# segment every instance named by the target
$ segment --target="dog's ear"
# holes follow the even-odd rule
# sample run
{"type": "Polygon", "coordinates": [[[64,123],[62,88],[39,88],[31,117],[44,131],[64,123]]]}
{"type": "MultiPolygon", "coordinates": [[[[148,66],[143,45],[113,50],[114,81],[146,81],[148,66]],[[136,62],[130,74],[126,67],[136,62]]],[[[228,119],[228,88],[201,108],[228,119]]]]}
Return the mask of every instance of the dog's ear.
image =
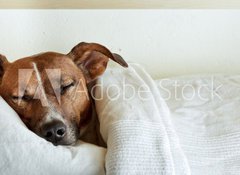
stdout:
{"type": "Polygon", "coordinates": [[[87,82],[88,83],[92,81],[104,73],[105,69],[106,69],[109,58],[116,62],[122,66],[124,67],[128,67],[128,65],[120,55],[112,53],[105,47],[99,44],[95,43],[86,43],[82,42],[77,45],[67,54],[75,63],[78,67],[82,69],[85,75],[87,82]]]}
{"type": "Polygon", "coordinates": [[[1,85],[3,75],[4,75],[5,68],[7,63],[8,63],[7,58],[3,55],[0,54],[0,83],[1,85]]]}

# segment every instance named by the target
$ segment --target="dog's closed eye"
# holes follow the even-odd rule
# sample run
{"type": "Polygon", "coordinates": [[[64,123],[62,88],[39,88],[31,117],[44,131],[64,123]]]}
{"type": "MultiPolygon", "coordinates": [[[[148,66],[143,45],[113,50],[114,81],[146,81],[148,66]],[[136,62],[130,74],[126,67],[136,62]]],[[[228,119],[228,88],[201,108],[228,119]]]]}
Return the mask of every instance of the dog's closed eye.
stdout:
{"type": "Polygon", "coordinates": [[[12,96],[13,103],[14,101],[15,103],[20,101],[29,102],[33,99],[33,97],[28,95],[24,95],[20,97],[21,96],[14,96],[16,95],[12,96]]]}
{"type": "Polygon", "coordinates": [[[61,86],[61,95],[65,94],[66,91],[75,85],[75,84],[74,80],[73,82],[70,82],[66,84],[61,86]]]}

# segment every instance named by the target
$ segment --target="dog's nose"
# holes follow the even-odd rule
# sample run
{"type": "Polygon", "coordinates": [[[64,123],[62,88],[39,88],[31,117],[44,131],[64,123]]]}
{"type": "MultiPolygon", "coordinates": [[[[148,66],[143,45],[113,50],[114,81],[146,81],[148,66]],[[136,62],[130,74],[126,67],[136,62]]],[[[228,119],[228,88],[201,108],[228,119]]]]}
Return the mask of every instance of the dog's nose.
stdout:
{"type": "Polygon", "coordinates": [[[66,127],[62,122],[54,121],[53,122],[45,124],[42,128],[42,134],[45,139],[55,144],[56,143],[63,139],[66,133],[66,127]]]}

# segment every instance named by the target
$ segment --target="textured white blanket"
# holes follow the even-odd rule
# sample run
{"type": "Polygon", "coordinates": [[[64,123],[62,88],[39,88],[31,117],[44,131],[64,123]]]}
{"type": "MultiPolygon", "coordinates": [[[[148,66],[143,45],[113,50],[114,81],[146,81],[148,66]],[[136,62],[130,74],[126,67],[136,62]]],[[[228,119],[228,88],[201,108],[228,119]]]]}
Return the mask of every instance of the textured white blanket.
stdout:
{"type": "Polygon", "coordinates": [[[105,162],[105,149],[81,142],[72,147],[55,146],[37,136],[26,128],[13,110],[0,97],[0,174],[8,175],[15,174],[23,175],[54,174],[104,174],[106,169],[107,174],[126,174],[135,175],[148,174],[183,175],[187,174],[200,175],[224,175],[228,174],[235,175],[240,175],[240,76],[209,76],[181,77],[155,81],[141,68],[135,64],[128,69],[116,68],[108,70],[98,83],[96,90],[96,104],[101,126],[101,132],[108,146],[105,162]]]}
{"type": "Polygon", "coordinates": [[[132,65],[128,70],[120,69],[109,70],[98,82],[98,87],[96,93],[96,97],[102,100],[96,100],[96,105],[101,127],[101,132],[108,145],[106,160],[106,172],[111,175],[118,174],[176,174],[183,175],[190,174],[190,171],[187,160],[183,152],[176,134],[171,123],[170,114],[167,106],[162,98],[156,85],[149,75],[141,68],[136,65],[132,65]]]}
{"type": "Polygon", "coordinates": [[[240,75],[232,76],[226,76],[222,75],[214,76],[209,75],[207,76],[198,76],[180,77],[162,80],[156,82],[171,111],[171,117],[180,140],[181,145],[186,156],[193,175],[240,175],[240,75]]]}
{"type": "Polygon", "coordinates": [[[103,85],[102,88],[98,88],[97,96],[101,96],[100,92],[103,92],[103,99],[97,102],[97,107],[100,119],[101,127],[101,131],[108,144],[106,160],[106,174],[160,174],[171,175],[176,174],[183,175],[187,174],[200,175],[240,175],[240,76],[208,76],[180,77],[156,81],[154,82],[148,74],[138,66],[132,65],[129,70],[115,69],[108,71],[98,83],[103,85]],[[148,100],[142,100],[139,95],[132,92],[133,90],[138,91],[141,86],[149,88],[149,92],[143,93],[145,97],[149,97],[148,100]],[[123,82],[134,89],[124,90],[123,82]],[[116,100],[110,100],[106,96],[116,97],[116,100]],[[123,100],[123,96],[133,97],[127,100],[123,100]],[[119,87],[119,92],[112,86],[119,87]],[[120,98],[117,98],[119,93],[120,98]]]}

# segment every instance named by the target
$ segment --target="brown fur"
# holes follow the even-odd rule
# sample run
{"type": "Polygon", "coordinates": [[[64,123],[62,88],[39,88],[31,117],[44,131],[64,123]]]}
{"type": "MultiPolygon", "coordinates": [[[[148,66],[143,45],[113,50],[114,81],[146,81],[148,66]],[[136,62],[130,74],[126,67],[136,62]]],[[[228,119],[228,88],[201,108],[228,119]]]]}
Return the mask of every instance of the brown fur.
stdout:
{"type": "Polygon", "coordinates": [[[122,66],[127,67],[127,63],[117,54],[113,54],[105,47],[95,43],[80,43],[72,49],[70,53],[66,54],[62,54],[53,52],[47,52],[20,59],[10,64],[5,57],[0,54],[0,94],[6,101],[19,115],[23,121],[28,127],[30,129],[40,136],[43,137],[42,133],[43,127],[46,123],[46,117],[56,120],[57,116],[59,117],[66,127],[66,134],[63,139],[55,143],[57,145],[61,144],[66,145],[75,143],[79,137],[84,141],[103,146],[104,144],[99,133],[99,125],[95,109],[94,103],[87,90],[89,84],[98,77],[103,74],[107,66],[109,58],[117,62],[122,66]],[[37,79],[37,74],[34,70],[28,84],[25,76],[19,77],[18,71],[24,69],[33,69],[33,63],[37,65],[37,68],[40,74],[43,86],[49,105],[47,106],[42,105],[42,95],[39,90],[39,83],[37,79]],[[57,82],[53,83],[57,75],[53,72],[50,78],[45,69],[57,69],[61,71],[61,79],[59,86],[57,82]],[[60,91],[59,87],[64,87],[72,82],[71,88],[69,86],[60,97],[60,104],[54,91],[60,91]],[[22,89],[24,84],[27,84],[27,89],[22,89]]]}

